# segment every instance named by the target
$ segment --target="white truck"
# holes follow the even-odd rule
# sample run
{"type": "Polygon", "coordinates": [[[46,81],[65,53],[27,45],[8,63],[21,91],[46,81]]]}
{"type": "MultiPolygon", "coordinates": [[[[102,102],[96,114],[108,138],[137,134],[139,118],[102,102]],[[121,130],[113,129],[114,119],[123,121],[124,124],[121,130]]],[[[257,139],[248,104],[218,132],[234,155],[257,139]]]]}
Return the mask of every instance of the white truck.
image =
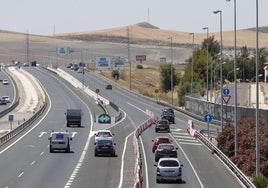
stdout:
{"type": "Polygon", "coordinates": [[[69,133],[70,132],[56,132],[52,131],[49,138],[50,143],[49,146],[50,146],[49,149],[51,153],[55,151],[55,150],[59,151],[60,150],[64,150],[66,152],[70,152],[70,142],[72,139],[72,138],[69,133]]]}

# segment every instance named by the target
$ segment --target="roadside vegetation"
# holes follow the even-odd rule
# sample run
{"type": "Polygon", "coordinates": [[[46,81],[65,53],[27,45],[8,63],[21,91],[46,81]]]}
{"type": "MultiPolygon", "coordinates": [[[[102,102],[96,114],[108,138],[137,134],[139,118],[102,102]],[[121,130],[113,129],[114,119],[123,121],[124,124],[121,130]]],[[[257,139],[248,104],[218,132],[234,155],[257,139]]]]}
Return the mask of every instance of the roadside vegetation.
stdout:
{"type": "MultiPolygon", "coordinates": [[[[208,74],[209,79],[213,76],[215,85],[209,86],[220,89],[220,44],[213,36],[203,41],[200,48],[195,48],[192,56],[187,59],[188,64],[184,66],[180,66],[169,63],[157,65],[147,64],[141,64],[133,63],[131,69],[129,64],[126,66],[124,71],[114,71],[112,73],[101,73],[104,75],[113,79],[119,84],[132,90],[153,98],[171,103],[171,76],[171,70],[173,75],[174,93],[174,104],[180,106],[184,106],[184,96],[191,94],[192,63],[194,64],[193,68],[193,92],[195,96],[203,96],[206,94],[207,60],[210,68],[208,74]],[[209,53],[207,55],[207,48],[209,53]]],[[[261,170],[261,175],[255,177],[255,162],[256,158],[255,145],[255,117],[247,117],[239,120],[238,127],[238,138],[239,142],[237,155],[234,154],[234,125],[230,122],[227,123],[222,133],[220,133],[217,139],[219,148],[248,176],[252,178],[255,185],[259,188],[267,187],[268,169],[268,126],[260,121],[260,126],[261,170]]],[[[237,66],[240,71],[237,71],[237,76],[238,82],[254,82],[256,78],[255,75],[255,58],[256,51],[247,49],[246,45],[237,50],[237,66]]],[[[228,74],[234,70],[233,63],[233,58],[223,56],[224,65],[222,67],[224,82],[234,82],[233,74],[228,74]]],[[[268,56],[266,48],[259,48],[259,80],[263,81],[264,72],[263,68],[268,56]]]]}

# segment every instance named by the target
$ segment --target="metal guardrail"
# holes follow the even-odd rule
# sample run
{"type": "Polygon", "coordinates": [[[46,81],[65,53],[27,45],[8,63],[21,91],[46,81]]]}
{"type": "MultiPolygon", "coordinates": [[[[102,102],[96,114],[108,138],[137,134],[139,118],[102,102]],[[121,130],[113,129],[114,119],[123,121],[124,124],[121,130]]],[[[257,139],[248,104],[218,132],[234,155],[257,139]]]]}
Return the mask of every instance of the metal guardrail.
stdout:
{"type": "Polygon", "coordinates": [[[46,108],[47,104],[46,100],[44,104],[31,118],[30,118],[24,122],[22,124],[11,131],[0,137],[0,145],[4,144],[5,143],[16,136],[17,135],[25,129],[30,126],[32,122],[38,118],[43,112],[46,108]]]}
{"type": "Polygon", "coordinates": [[[216,154],[224,163],[239,179],[247,188],[256,188],[255,186],[251,181],[236,165],[220,150],[209,140],[201,133],[197,131],[196,132],[196,137],[204,144],[216,154]]]}

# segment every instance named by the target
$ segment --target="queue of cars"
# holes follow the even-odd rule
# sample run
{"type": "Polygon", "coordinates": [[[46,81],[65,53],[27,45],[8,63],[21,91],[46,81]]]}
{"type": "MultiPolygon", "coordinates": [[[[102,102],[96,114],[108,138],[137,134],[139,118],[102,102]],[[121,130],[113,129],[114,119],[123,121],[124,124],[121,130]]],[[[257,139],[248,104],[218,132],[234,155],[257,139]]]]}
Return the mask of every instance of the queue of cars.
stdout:
{"type": "Polygon", "coordinates": [[[114,134],[109,130],[105,129],[106,130],[98,130],[95,134],[95,140],[94,144],[95,144],[94,154],[95,156],[104,155],[109,155],[115,157],[116,155],[116,151],[115,147],[116,143],[114,143],[114,139],[113,138],[114,134]]]}
{"type": "MultiPolygon", "coordinates": [[[[172,141],[169,137],[160,135],[162,136],[158,136],[153,140],[152,151],[154,154],[154,156],[156,164],[154,165],[156,168],[156,183],[164,182],[169,181],[181,182],[182,180],[182,168],[183,164],[181,164],[178,158],[178,148],[173,145],[172,141]]],[[[156,123],[155,126],[155,132],[164,131],[169,133],[170,131],[170,124],[175,123],[175,116],[174,112],[172,108],[163,108],[162,111],[160,118],[156,123]]]]}
{"type": "MultiPolygon", "coordinates": [[[[2,96],[0,99],[0,105],[8,105],[6,104],[10,103],[10,99],[9,96],[2,96]]],[[[3,85],[9,85],[9,83],[8,79],[5,79],[1,80],[3,85]]]]}

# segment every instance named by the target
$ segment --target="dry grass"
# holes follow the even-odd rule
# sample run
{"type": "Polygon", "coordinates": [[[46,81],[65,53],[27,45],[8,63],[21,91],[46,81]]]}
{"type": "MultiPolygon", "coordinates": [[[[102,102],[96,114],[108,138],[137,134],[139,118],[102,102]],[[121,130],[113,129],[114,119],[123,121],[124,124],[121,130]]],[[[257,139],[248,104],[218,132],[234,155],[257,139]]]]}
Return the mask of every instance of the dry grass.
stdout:
{"type": "MultiPolygon", "coordinates": [[[[172,98],[171,93],[172,92],[165,93],[161,93],[159,88],[160,86],[160,70],[159,65],[151,64],[141,64],[143,65],[143,69],[137,69],[137,67],[138,63],[133,63],[131,66],[131,90],[153,98],[157,99],[171,103],[172,98]],[[160,92],[156,93],[156,91],[157,90],[160,92]]],[[[105,72],[101,72],[102,75],[109,79],[113,81],[117,84],[128,89],[130,88],[130,68],[129,64],[125,64],[125,70],[120,72],[120,78],[119,80],[115,80],[112,76],[111,72],[107,71],[105,72]]],[[[178,104],[178,98],[176,92],[177,88],[175,86],[173,96],[173,100],[174,104],[178,104]]],[[[180,72],[182,71],[182,67],[175,67],[176,71],[180,72]]]]}
{"type": "MultiPolygon", "coordinates": [[[[127,26],[102,30],[85,32],[57,35],[60,36],[67,36],[65,35],[73,36],[77,35],[98,36],[112,36],[126,38],[127,36],[127,29],[129,29],[130,40],[135,41],[141,41],[139,40],[155,42],[159,45],[169,45],[170,43],[169,37],[172,37],[174,43],[181,44],[187,44],[190,46],[192,42],[192,37],[187,32],[173,31],[154,28],[156,27],[143,27],[145,25],[137,24],[135,25],[127,26]]],[[[131,89],[145,95],[163,100],[171,103],[171,93],[158,93],[156,96],[155,90],[159,89],[160,79],[159,65],[147,64],[143,64],[144,69],[137,69],[137,64],[133,62],[131,72],[131,89]]],[[[247,46],[249,48],[255,48],[255,32],[252,30],[237,30],[237,47],[247,46]]],[[[26,42],[26,34],[2,31],[0,31],[0,42],[4,44],[10,42],[26,42]]],[[[130,69],[129,64],[125,64],[125,70],[120,73],[120,79],[116,82],[120,85],[129,88],[130,86],[130,69]]],[[[30,35],[30,42],[36,42],[50,44],[56,44],[56,40],[60,40],[52,37],[46,36],[30,35]]],[[[223,44],[224,48],[233,47],[234,41],[234,35],[233,31],[225,31],[223,34],[223,44]]],[[[268,46],[267,43],[268,33],[259,33],[259,46],[264,47],[268,46]]],[[[201,44],[206,36],[206,33],[195,33],[195,44],[201,44]]],[[[9,51],[6,48],[1,51],[1,59],[5,54],[14,56],[15,55],[13,51],[9,51]]],[[[102,72],[103,75],[110,79],[115,81],[112,77],[111,72],[102,72]]],[[[174,88],[173,100],[175,105],[177,102],[177,96],[176,92],[177,88],[174,88]]],[[[219,33],[209,33],[210,36],[214,35],[216,40],[220,41],[220,37],[219,33]]],[[[181,71],[181,68],[175,67],[177,71],[181,71]]],[[[21,52],[16,52],[16,54],[23,53],[21,52]]]]}
{"type": "MultiPolygon", "coordinates": [[[[121,27],[101,30],[84,32],[68,34],[63,34],[58,36],[76,35],[91,36],[95,35],[96,36],[108,36],[123,37],[127,37],[127,28],[129,28],[129,32],[130,40],[147,40],[158,41],[158,44],[162,44],[166,45],[170,42],[169,37],[172,37],[174,43],[181,44],[192,44],[192,36],[190,36],[188,32],[172,31],[173,30],[156,29],[153,25],[150,29],[150,27],[144,27],[144,24],[137,24],[123,27],[121,27]]],[[[246,45],[249,48],[255,48],[256,44],[256,34],[254,30],[250,30],[244,29],[246,30],[237,30],[237,47],[241,47],[246,45]]],[[[223,44],[224,48],[230,47],[234,47],[234,31],[223,31],[223,44]]],[[[267,37],[268,39],[268,33],[259,32],[259,46],[264,47],[268,46],[267,37]]],[[[202,32],[203,33],[195,33],[195,44],[201,44],[206,37],[206,33],[202,32]]],[[[214,36],[217,41],[220,41],[220,32],[212,32],[208,35],[214,36]]]]}

